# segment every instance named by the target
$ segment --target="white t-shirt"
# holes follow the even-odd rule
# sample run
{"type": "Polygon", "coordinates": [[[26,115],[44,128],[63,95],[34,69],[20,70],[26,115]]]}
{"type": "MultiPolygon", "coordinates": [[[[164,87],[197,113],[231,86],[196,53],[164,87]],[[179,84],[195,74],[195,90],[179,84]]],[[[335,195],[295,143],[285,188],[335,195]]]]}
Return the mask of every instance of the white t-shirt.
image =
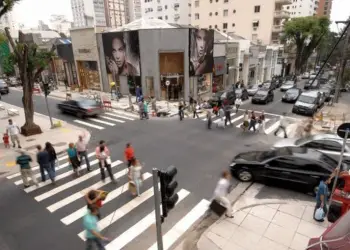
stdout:
{"type": "Polygon", "coordinates": [[[7,128],[8,132],[9,130],[9,135],[17,135],[19,134],[19,130],[17,125],[14,123],[12,125],[8,125],[7,128]]]}
{"type": "Polygon", "coordinates": [[[214,192],[214,197],[226,197],[228,193],[228,188],[229,190],[230,183],[227,179],[223,178],[221,178],[217,184],[217,185],[214,192]]]}

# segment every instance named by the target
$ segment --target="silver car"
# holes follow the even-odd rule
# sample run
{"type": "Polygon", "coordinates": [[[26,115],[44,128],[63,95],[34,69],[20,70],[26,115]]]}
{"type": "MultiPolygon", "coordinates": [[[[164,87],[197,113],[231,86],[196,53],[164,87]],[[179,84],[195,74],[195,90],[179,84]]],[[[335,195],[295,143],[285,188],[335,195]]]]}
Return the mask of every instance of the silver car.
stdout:
{"type": "Polygon", "coordinates": [[[280,91],[286,91],[290,89],[295,87],[295,82],[293,81],[289,81],[285,82],[280,88],[280,91]]]}

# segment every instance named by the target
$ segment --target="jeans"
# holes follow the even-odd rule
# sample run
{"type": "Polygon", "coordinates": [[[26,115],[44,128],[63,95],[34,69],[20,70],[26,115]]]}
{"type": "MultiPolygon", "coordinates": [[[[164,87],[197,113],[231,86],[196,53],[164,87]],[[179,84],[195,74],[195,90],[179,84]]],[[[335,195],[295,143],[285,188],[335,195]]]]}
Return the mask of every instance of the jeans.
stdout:
{"type": "Polygon", "coordinates": [[[56,160],[52,160],[54,161],[50,161],[50,165],[52,170],[54,174],[54,178],[56,175],[55,169],[56,165],[56,160]]]}
{"type": "Polygon", "coordinates": [[[104,165],[103,167],[100,160],[99,164],[101,176],[101,179],[104,180],[105,178],[105,173],[104,168],[106,168],[109,175],[112,180],[114,180],[114,177],[112,171],[111,166],[109,163],[108,165],[106,161],[104,161],[104,162],[103,166],[104,165]]]}
{"type": "Polygon", "coordinates": [[[144,111],[142,116],[147,119],[149,119],[148,114],[148,112],[144,111]]]}
{"type": "Polygon", "coordinates": [[[95,246],[96,244],[98,250],[105,250],[105,248],[102,243],[100,239],[96,238],[90,238],[86,240],[86,250],[91,250],[95,249],[93,247],[93,243],[95,243],[95,246]]]}
{"type": "Polygon", "coordinates": [[[89,159],[88,158],[87,151],[80,151],[82,152],[78,152],[78,154],[80,158],[81,162],[84,157],[86,165],[87,166],[87,170],[89,171],[91,170],[90,165],[89,159]]]}
{"type": "Polygon", "coordinates": [[[256,130],[255,125],[256,125],[256,121],[251,120],[248,128],[248,132],[252,127],[255,133],[256,130]]]}
{"type": "Polygon", "coordinates": [[[180,120],[183,120],[184,116],[184,111],[182,110],[180,110],[179,113],[180,120]]]}
{"type": "Polygon", "coordinates": [[[279,128],[275,131],[276,132],[274,133],[276,137],[277,135],[277,133],[281,130],[283,130],[284,134],[284,138],[287,138],[286,128],[283,126],[279,126],[279,128]]]}
{"type": "Polygon", "coordinates": [[[43,182],[46,181],[45,171],[47,172],[49,177],[52,180],[50,181],[54,181],[55,176],[54,173],[54,172],[51,165],[50,164],[50,163],[46,164],[40,164],[40,168],[41,178],[43,182]]]}
{"type": "Polygon", "coordinates": [[[195,117],[199,118],[198,114],[196,109],[194,107],[193,114],[193,118],[197,118],[195,117]]]}
{"type": "Polygon", "coordinates": [[[227,122],[231,123],[229,124],[232,125],[231,118],[231,117],[230,113],[226,114],[225,115],[225,126],[227,126],[227,122]]]}
{"type": "Polygon", "coordinates": [[[133,178],[133,182],[134,181],[137,193],[137,195],[140,195],[140,190],[141,182],[139,178],[133,178]]]}
{"type": "Polygon", "coordinates": [[[210,130],[212,125],[212,121],[210,118],[207,123],[208,130],[209,128],[210,130]]]}

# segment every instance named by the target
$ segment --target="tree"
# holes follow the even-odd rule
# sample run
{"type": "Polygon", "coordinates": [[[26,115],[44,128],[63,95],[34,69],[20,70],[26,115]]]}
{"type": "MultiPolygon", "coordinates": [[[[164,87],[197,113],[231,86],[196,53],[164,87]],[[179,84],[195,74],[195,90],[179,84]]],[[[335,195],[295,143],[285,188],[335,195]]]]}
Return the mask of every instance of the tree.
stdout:
{"type": "Polygon", "coordinates": [[[0,18],[7,13],[12,10],[12,9],[16,3],[20,1],[21,0],[0,0],[0,18]]]}
{"type": "Polygon", "coordinates": [[[296,54],[295,61],[295,68],[296,74],[300,74],[302,70],[306,65],[308,59],[319,45],[328,33],[330,21],[327,17],[322,17],[308,16],[306,17],[293,18],[285,23],[283,33],[281,40],[284,42],[290,43],[294,45],[296,54]]]}
{"type": "Polygon", "coordinates": [[[2,63],[2,67],[4,74],[6,74],[8,76],[14,75],[15,71],[14,64],[15,66],[15,59],[12,54],[10,54],[3,59],[2,63]]]}
{"type": "Polygon", "coordinates": [[[55,47],[54,44],[50,51],[46,50],[40,50],[37,45],[33,43],[26,40],[26,36],[19,30],[19,39],[15,43],[11,36],[9,28],[5,28],[6,36],[14,52],[11,56],[13,57],[15,64],[17,64],[19,71],[23,89],[23,95],[22,100],[25,116],[25,124],[21,127],[21,131],[23,135],[28,136],[36,134],[42,133],[40,126],[34,123],[34,108],[32,94],[33,96],[33,91],[34,83],[40,76],[42,72],[48,65],[52,58],[55,47]]]}

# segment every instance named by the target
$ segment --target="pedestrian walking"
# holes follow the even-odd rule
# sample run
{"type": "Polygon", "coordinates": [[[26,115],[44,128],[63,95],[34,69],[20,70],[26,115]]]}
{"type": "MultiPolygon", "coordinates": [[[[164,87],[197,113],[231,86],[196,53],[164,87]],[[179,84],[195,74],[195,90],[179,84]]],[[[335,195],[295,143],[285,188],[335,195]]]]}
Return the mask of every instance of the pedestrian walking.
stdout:
{"type": "Polygon", "coordinates": [[[148,112],[148,103],[143,100],[142,101],[144,107],[144,111],[142,112],[144,112],[143,116],[147,119],[149,119],[148,112]]]}
{"type": "Polygon", "coordinates": [[[91,190],[85,195],[85,199],[87,203],[87,208],[90,209],[94,206],[98,208],[99,211],[98,211],[97,215],[98,219],[102,219],[101,218],[100,208],[102,207],[102,203],[105,199],[107,196],[108,192],[107,192],[103,190],[91,190]]]}
{"type": "Polygon", "coordinates": [[[142,177],[142,168],[143,168],[140,162],[134,158],[133,159],[131,165],[130,171],[130,175],[129,188],[131,191],[133,196],[134,195],[140,196],[140,188],[143,180],[142,177]],[[135,187],[132,187],[133,186],[135,187]]]}
{"type": "Polygon", "coordinates": [[[144,104],[141,99],[138,103],[139,110],[140,120],[143,120],[144,116],[144,104]]]}
{"type": "Polygon", "coordinates": [[[54,176],[56,176],[56,172],[55,169],[57,161],[57,157],[56,152],[53,146],[50,142],[46,142],[45,146],[45,150],[48,152],[49,156],[50,165],[52,170],[54,174],[54,176]]]}
{"type": "Polygon", "coordinates": [[[135,92],[136,94],[136,100],[137,102],[141,102],[143,98],[142,95],[143,97],[142,90],[140,87],[140,86],[137,85],[136,88],[135,92]]]}
{"type": "Polygon", "coordinates": [[[277,129],[274,134],[275,134],[276,137],[277,135],[277,134],[281,129],[284,133],[284,138],[287,138],[287,135],[286,128],[288,124],[287,123],[286,116],[285,118],[286,114],[285,111],[282,116],[281,115],[279,120],[280,124],[278,128],[277,129]]]}
{"type": "Polygon", "coordinates": [[[115,182],[111,167],[111,163],[110,152],[106,145],[105,144],[104,140],[100,141],[100,145],[96,148],[96,157],[99,161],[99,165],[101,174],[101,178],[103,182],[105,179],[105,171],[104,169],[106,168],[109,175],[112,181],[115,182]]]}
{"type": "Polygon", "coordinates": [[[238,113],[238,110],[242,104],[242,101],[240,97],[238,97],[235,101],[236,113],[238,113]]]}
{"type": "Polygon", "coordinates": [[[249,126],[249,115],[248,110],[245,110],[243,117],[243,122],[241,126],[241,127],[243,130],[244,133],[248,128],[249,126]]]}
{"type": "Polygon", "coordinates": [[[27,154],[23,151],[21,151],[20,155],[17,157],[16,162],[20,167],[20,171],[24,186],[24,188],[26,188],[30,186],[30,182],[28,179],[30,178],[33,183],[38,186],[38,182],[33,173],[30,164],[31,161],[32,163],[32,158],[27,154]]]}
{"type": "Polygon", "coordinates": [[[10,148],[9,140],[9,136],[8,133],[4,133],[3,138],[4,147],[6,148],[10,148]]]}
{"type": "Polygon", "coordinates": [[[130,174],[130,169],[132,162],[133,159],[135,158],[134,149],[131,144],[132,143],[127,143],[124,151],[124,156],[125,162],[127,162],[128,171],[130,174]]]}
{"type": "Polygon", "coordinates": [[[87,171],[90,172],[91,170],[91,168],[87,152],[87,145],[89,140],[87,139],[90,139],[85,137],[88,135],[79,135],[78,140],[76,143],[76,148],[78,155],[80,159],[80,163],[82,163],[83,158],[84,158],[86,166],[87,166],[87,171]]]}
{"type": "Polygon", "coordinates": [[[212,123],[212,114],[210,110],[208,110],[207,113],[207,118],[206,116],[207,120],[207,128],[210,129],[211,129],[212,123]]]}
{"type": "Polygon", "coordinates": [[[227,126],[228,121],[230,124],[231,125],[232,125],[231,118],[231,110],[229,106],[230,105],[226,105],[224,106],[225,118],[225,126],[227,126]]]}
{"type": "Polygon", "coordinates": [[[71,166],[73,169],[73,171],[77,177],[80,175],[79,170],[79,166],[80,168],[81,163],[78,157],[78,153],[76,147],[75,148],[74,143],[69,143],[69,146],[67,150],[68,158],[69,161],[71,166]]]}
{"type": "Polygon", "coordinates": [[[184,117],[184,105],[181,101],[179,104],[178,110],[179,108],[179,115],[180,121],[182,121],[184,117]]]}
{"type": "Polygon", "coordinates": [[[220,179],[218,182],[214,192],[214,197],[213,199],[222,204],[226,209],[226,217],[233,218],[232,209],[231,203],[230,202],[227,197],[230,185],[230,182],[231,176],[229,172],[230,171],[224,170],[226,171],[223,171],[220,179]]]}
{"type": "Polygon", "coordinates": [[[88,210],[87,214],[84,216],[83,220],[83,224],[84,228],[86,231],[86,236],[85,234],[86,240],[86,250],[92,250],[93,248],[93,244],[95,244],[98,250],[105,250],[105,248],[103,245],[102,241],[108,241],[109,239],[103,236],[100,232],[98,228],[98,219],[97,214],[99,213],[99,209],[95,206],[91,206],[88,210]]]}
{"type": "Polygon", "coordinates": [[[37,145],[37,151],[38,149],[37,157],[37,161],[39,165],[40,169],[42,183],[46,181],[45,171],[46,171],[53,184],[55,184],[55,181],[54,172],[50,164],[50,158],[49,153],[45,150],[42,149],[41,145],[37,145]]]}
{"type": "Polygon", "coordinates": [[[194,119],[197,118],[199,119],[198,111],[200,108],[200,107],[197,102],[198,101],[194,101],[192,105],[193,109],[193,117],[194,119]]]}
{"type": "Polygon", "coordinates": [[[151,105],[152,109],[155,113],[156,115],[157,113],[156,98],[155,97],[151,97],[151,105]]]}
{"type": "Polygon", "coordinates": [[[8,121],[8,125],[6,129],[6,133],[10,135],[11,141],[13,145],[13,147],[16,147],[16,141],[18,145],[18,148],[21,148],[19,137],[20,131],[20,129],[17,124],[12,121],[12,119],[9,119],[8,121]]]}
{"type": "Polygon", "coordinates": [[[328,189],[328,185],[330,182],[331,178],[330,178],[326,176],[322,176],[319,184],[316,196],[316,205],[314,211],[314,219],[319,222],[323,222],[324,221],[323,217],[322,219],[316,219],[315,217],[316,211],[320,208],[324,209],[323,210],[323,214],[326,215],[327,213],[327,205],[328,189]]]}
{"type": "Polygon", "coordinates": [[[266,134],[265,129],[265,116],[264,111],[262,111],[258,118],[258,128],[257,130],[259,133],[262,128],[263,133],[266,134]]]}
{"type": "Polygon", "coordinates": [[[111,99],[114,100],[114,98],[118,98],[117,95],[117,93],[116,84],[113,80],[110,84],[111,95],[111,99]]]}
{"type": "Polygon", "coordinates": [[[253,111],[251,111],[250,119],[249,124],[248,130],[249,132],[252,127],[254,131],[255,133],[256,131],[256,126],[255,128],[256,124],[256,119],[255,112],[253,111]]]}

